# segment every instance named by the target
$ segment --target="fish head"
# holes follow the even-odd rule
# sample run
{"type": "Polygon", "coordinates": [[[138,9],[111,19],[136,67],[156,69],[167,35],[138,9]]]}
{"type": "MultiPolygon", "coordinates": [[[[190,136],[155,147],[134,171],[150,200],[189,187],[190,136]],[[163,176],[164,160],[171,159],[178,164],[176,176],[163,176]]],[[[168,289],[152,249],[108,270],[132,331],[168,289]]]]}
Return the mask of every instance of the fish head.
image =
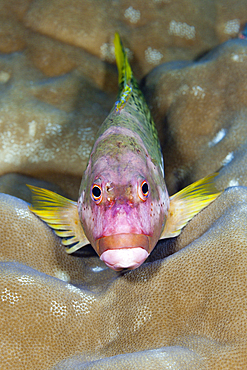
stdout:
{"type": "Polygon", "coordinates": [[[133,269],[141,265],[146,259],[156,244],[164,226],[165,219],[169,205],[169,198],[163,176],[158,166],[154,165],[149,156],[129,152],[122,158],[103,156],[96,162],[92,168],[88,168],[82,183],[81,192],[78,202],[78,211],[86,236],[95,250],[106,265],[115,270],[120,270],[124,268],[133,269]]]}

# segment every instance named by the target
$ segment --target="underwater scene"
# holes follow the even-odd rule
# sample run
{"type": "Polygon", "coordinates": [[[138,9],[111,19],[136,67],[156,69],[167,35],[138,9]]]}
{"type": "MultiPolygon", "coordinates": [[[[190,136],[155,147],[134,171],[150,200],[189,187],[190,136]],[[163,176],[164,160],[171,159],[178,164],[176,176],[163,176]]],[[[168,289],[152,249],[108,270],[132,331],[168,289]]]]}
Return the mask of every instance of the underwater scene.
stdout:
{"type": "Polygon", "coordinates": [[[0,369],[23,370],[109,369],[162,370],[247,369],[247,19],[247,0],[11,0],[0,2],[0,306],[0,369]]]}

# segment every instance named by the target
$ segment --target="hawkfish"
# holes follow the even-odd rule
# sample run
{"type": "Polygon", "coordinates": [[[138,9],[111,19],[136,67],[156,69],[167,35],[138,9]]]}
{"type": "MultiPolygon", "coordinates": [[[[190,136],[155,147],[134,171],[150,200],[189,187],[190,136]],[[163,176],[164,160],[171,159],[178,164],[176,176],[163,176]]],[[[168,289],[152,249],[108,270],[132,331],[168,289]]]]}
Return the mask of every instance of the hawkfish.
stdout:
{"type": "Polygon", "coordinates": [[[209,204],[220,194],[214,184],[214,179],[217,174],[210,175],[188,186],[169,198],[164,176],[163,158],[156,128],[149,109],[134,77],[124,48],[118,33],[114,40],[116,61],[118,69],[118,77],[119,89],[117,100],[108,116],[102,124],[97,135],[82,179],[77,203],[65,198],[51,191],[33,186],[29,186],[32,192],[32,202],[31,211],[51,227],[61,239],[62,244],[66,246],[67,253],[72,253],[86,245],[90,244],[107,266],[115,270],[128,269],[134,269],[138,267],[145,261],[160,239],[169,238],[177,236],[192,217],[209,204]]]}

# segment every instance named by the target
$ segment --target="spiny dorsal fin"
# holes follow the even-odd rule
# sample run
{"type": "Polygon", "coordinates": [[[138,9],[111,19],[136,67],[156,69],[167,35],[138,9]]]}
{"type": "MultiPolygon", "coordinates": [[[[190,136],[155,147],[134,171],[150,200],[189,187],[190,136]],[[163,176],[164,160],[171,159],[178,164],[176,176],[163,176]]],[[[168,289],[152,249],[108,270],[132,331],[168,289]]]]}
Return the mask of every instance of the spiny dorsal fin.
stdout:
{"type": "Polygon", "coordinates": [[[71,253],[90,243],[89,242],[84,233],[79,217],[77,207],[77,203],[59,195],[49,190],[33,186],[27,185],[32,192],[32,205],[29,209],[51,227],[60,238],[61,238],[62,244],[66,246],[66,252],[71,253]]]}
{"type": "Polygon", "coordinates": [[[165,226],[160,238],[161,239],[173,237],[179,235],[182,229],[193,217],[214,200],[221,194],[216,188],[214,184],[214,178],[219,174],[217,173],[206,177],[188,186],[174,195],[170,197],[170,206],[165,226]]]}

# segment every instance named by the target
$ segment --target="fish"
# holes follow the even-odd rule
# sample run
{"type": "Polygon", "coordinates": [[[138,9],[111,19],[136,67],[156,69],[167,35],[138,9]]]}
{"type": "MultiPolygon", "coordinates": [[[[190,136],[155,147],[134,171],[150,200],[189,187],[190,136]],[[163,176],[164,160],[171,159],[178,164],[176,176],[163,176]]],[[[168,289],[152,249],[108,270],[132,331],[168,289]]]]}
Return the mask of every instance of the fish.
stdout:
{"type": "Polygon", "coordinates": [[[28,185],[32,192],[32,203],[30,210],[56,232],[69,255],[90,243],[102,261],[113,270],[132,269],[137,268],[147,259],[159,240],[178,236],[183,228],[194,216],[218,197],[220,193],[215,186],[214,181],[217,173],[208,176],[190,185],[173,195],[169,196],[164,177],[164,163],[157,131],[148,106],[133,74],[124,47],[117,32],[114,41],[119,89],[117,99],[109,114],[100,127],[97,135],[81,182],[78,201],[73,201],[46,189],[28,185]]]}

